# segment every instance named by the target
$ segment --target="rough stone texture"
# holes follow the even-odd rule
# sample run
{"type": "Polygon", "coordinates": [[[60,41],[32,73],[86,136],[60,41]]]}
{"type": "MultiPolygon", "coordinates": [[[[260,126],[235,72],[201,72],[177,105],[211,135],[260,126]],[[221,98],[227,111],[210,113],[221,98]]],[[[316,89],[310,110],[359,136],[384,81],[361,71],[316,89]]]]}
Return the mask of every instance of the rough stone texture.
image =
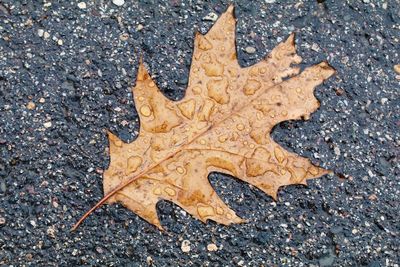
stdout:
{"type": "Polygon", "coordinates": [[[337,75],[315,90],[322,107],[307,121],[286,122],[275,128],[274,137],[279,143],[337,173],[311,182],[308,187],[292,186],[282,189],[277,203],[259,191],[230,177],[217,174],[210,175],[210,180],[223,200],[242,217],[250,221],[246,224],[224,227],[211,222],[205,225],[193,219],[179,208],[167,202],[159,202],[159,218],[167,232],[163,233],[119,205],[105,206],[96,212],[73,234],[68,230],[84,211],[102,197],[102,170],[108,166],[106,129],[110,129],[126,142],[135,139],[139,125],[130,90],[135,81],[139,55],[143,55],[153,77],[165,95],[172,99],[182,99],[187,81],[195,29],[205,34],[213,22],[206,17],[211,13],[220,14],[227,8],[228,1],[215,1],[211,3],[179,1],[126,1],[122,8],[109,1],[85,1],[87,9],[79,9],[77,1],[25,1],[3,0],[0,5],[0,198],[0,264],[5,265],[94,265],[169,266],[229,266],[271,266],[399,266],[399,161],[400,117],[399,83],[393,68],[399,61],[400,6],[397,0],[379,1],[237,1],[235,13],[238,19],[237,47],[240,64],[247,66],[255,63],[294,30],[297,34],[298,53],[304,58],[303,67],[326,59],[337,69],[337,75]],[[190,242],[191,252],[182,253],[181,245],[184,239],[190,242]],[[247,46],[255,47],[257,53],[249,54],[244,51],[247,46]],[[215,243],[219,250],[210,252],[206,246],[215,243]],[[31,102],[36,105],[33,109],[25,107],[31,102]]]}

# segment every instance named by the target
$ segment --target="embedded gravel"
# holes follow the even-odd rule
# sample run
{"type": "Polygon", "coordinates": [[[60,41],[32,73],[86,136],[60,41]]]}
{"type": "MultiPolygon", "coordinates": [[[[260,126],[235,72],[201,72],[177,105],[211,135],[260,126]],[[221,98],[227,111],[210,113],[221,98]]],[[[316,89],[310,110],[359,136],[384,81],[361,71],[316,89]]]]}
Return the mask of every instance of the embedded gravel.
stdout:
{"type": "Polygon", "coordinates": [[[167,232],[163,233],[119,205],[105,205],[90,216],[76,232],[70,232],[71,227],[84,212],[102,197],[102,171],[107,168],[109,160],[105,130],[109,129],[128,142],[135,139],[139,124],[130,89],[135,83],[137,65],[141,54],[158,85],[166,96],[175,100],[183,97],[187,82],[195,30],[205,33],[227,7],[230,1],[134,0],[65,1],[1,0],[0,8],[0,266],[15,266],[270,266],[399,266],[400,124],[400,75],[394,71],[394,66],[400,63],[400,4],[398,0],[328,1],[288,1],[284,0],[236,1],[237,33],[237,48],[240,64],[246,66],[259,62],[277,43],[295,31],[299,54],[304,58],[303,67],[326,60],[337,70],[337,74],[316,89],[316,95],[322,106],[308,121],[285,122],[276,127],[273,136],[280,144],[337,173],[309,182],[309,186],[291,186],[280,189],[279,201],[275,202],[260,191],[226,175],[210,174],[210,181],[220,196],[242,217],[248,219],[248,223],[226,227],[210,222],[204,224],[192,218],[180,208],[166,201],[159,202],[159,216],[167,232]]]}

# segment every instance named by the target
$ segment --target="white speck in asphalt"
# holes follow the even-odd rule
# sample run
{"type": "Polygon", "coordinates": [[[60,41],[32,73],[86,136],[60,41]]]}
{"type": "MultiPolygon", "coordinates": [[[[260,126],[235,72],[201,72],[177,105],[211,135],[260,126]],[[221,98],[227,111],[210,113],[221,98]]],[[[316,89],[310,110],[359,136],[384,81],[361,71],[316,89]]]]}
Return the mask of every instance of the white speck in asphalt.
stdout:
{"type": "Polygon", "coordinates": [[[124,5],[125,1],[123,0],[113,0],[113,2],[112,0],[113,4],[118,5],[116,6],[120,6],[124,5]]]}

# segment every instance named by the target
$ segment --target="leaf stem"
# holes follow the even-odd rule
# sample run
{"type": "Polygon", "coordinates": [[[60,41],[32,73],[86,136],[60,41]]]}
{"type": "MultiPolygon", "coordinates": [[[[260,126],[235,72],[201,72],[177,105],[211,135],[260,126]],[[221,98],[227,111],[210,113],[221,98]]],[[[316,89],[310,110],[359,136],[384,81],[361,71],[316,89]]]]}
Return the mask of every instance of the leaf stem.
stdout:
{"type": "Polygon", "coordinates": [[[72,228],[71,231],[75,231],[84,220],[94,211],[101,206],[111,197],[117,192],[122,189],[129,184],[138,178],[143,174],[141,172],[140,174],[133,177],[118,185],[118,186],[108,193],[99,201],[89,210],[84,214],[72,228]]]}

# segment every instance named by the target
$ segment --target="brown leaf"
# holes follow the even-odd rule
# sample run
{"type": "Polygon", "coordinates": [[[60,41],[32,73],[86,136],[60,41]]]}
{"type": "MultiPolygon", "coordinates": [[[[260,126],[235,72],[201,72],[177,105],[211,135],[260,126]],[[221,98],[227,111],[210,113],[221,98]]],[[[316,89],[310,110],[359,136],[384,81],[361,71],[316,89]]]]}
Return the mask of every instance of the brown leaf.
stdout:
{"type": "Polygon", "coordinates": [[[156,203],[162,199],[169,200],[180,206],[196,218],[204,222],[210,219],[225,225],[243,222],[219,197],[209,183],[208,178],[209,173],[215,171],[229,174],[257,187],[275,199],[280,186],[295,184],[306,184],[307,179],[315,178],[329,172],[313,165],[309,160],[288,151],[272,140],[269,133],[275,125],[286,120],[306,119],[320,106],[313,94],[314,88],[335,73],[333,69],[325,62],[309,67],[300,73],[300,68],[291,65],[301,63],[301,58],[296,54],[293,33],[286,41],[281,43],[262,61],[252,66],[243,68],[238,64],[235,43],[235,21],[232,5],[219,19],[206,35],[196,34],[189,82],[185,97],[177,102],[168,100],[159,90],[141,61],[139,66],[136,85],[133,90],[135,105],[140,116],[141,128],[138,138],[133,143],[125,143],[109,132],[110,152],[111,161],[109,167],[104,173],[104,187],[105,197],[94,207],[75,225],[74,229],[95,209],[107,201],[109,203],[119,202],[147,221],[162,229],[156,211],[156,203]]]}

